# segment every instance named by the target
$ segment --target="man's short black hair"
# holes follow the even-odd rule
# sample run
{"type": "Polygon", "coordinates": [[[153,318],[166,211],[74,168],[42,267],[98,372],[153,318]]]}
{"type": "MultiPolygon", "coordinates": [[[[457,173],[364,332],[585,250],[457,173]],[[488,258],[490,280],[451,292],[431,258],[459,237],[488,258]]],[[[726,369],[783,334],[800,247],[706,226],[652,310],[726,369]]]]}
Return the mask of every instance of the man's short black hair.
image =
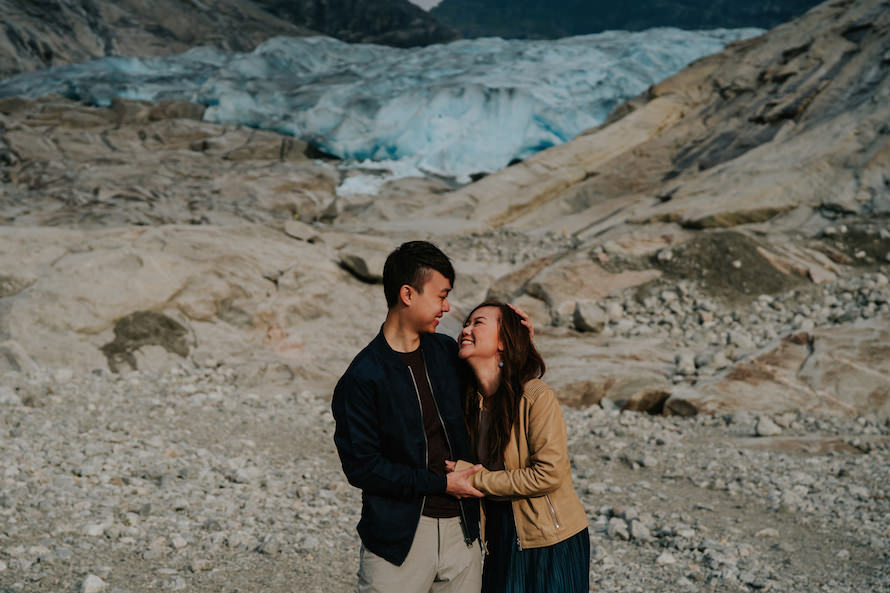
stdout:
{"type": "Polygon", "coordinates": [[[438,271],[450,281],[453,287],[455,279],[455,273],[449,258],[437,247],[428,241],[411,241],[402,244],[387,256],[383,271],[383,279],[384,291],[388,308],[395,306],[398,301],[401,287],[408,284],[420,292],[432,271],[438,271]]]}

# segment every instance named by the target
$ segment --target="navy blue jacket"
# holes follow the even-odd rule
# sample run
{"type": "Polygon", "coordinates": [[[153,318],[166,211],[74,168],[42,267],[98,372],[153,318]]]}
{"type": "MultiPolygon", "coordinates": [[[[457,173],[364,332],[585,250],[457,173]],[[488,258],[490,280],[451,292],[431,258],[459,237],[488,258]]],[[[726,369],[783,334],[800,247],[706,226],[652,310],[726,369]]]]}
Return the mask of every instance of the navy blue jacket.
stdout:
{"type": "MultiPolygon", "coordinates": [[[[358,531],[364,545],[373,553],[396,565],[403,564],[412,543],[426,495],[446,493],[446,477],[432,474],[427,468],[427,446],[419,398],[407,365],[387,343],[382,332],[354,358],[333,392],[332,409],[336,424],[334,439],[344,472],[350,484],[362,490],[362,508],[358,531]]],[[[456,342],[445,334],[421,334],[420,341],[427,373],[453,459],[471,459],[469,440],[462,417],[460,369],[456,342]]],[[[479,535],[479,506],[476,500],[461,501],[461,522],[469,546],[479,535]]]]}

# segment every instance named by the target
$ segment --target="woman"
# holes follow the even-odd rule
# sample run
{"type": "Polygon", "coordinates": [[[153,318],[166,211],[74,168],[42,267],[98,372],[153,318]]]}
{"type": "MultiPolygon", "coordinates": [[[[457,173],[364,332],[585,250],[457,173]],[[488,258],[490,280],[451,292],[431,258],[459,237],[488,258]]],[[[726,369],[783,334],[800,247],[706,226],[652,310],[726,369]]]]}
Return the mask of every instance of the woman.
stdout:
{"type": "MultiPolygon", "coordinates": [[[[484,469],[473,476],[473,486],[487,495],[483,502],[483,535],[487,551],[483,572],[483,593],[587,593],[589,585],[589,537],[586,513],[572,486],[564,420],[553,392],[541,379],[546,367],[519,315],[503,303],[485,302],[471,312],[460,335],[459,357],[466,361],[472,371],[464,403],[465,417],[473,444],[484,469]]],[[[448,462],[449,469],[465,469],[468,461],[448,462]]]]}

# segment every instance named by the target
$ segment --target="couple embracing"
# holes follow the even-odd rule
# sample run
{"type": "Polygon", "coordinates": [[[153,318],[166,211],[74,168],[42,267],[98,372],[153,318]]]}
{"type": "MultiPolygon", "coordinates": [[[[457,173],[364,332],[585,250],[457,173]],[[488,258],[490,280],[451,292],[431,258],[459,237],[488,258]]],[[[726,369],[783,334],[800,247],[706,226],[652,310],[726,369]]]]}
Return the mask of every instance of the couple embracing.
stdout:
{"type": "Polygon", "coordinates": [[[553,392],[540,378],[546,368],[532,341],[532,326],[526,315],[503,303],[483,302],[466,319],[458,341],[435,331],[442,315],[449,311],[448,296],[456,278],[450,260],[435,246],[422,240],[403,244],[386,259],[382,278],[388,311],[380,333],[356,356],[334,390],[332,409],[336,423],[334,440],[348,481],[362,491],[362,507],[358,530],[361,540],[358,591],[364,593],[580,593],[588,592],[589,544],[586,513],[572,486],[564,420],[553,392]]]}

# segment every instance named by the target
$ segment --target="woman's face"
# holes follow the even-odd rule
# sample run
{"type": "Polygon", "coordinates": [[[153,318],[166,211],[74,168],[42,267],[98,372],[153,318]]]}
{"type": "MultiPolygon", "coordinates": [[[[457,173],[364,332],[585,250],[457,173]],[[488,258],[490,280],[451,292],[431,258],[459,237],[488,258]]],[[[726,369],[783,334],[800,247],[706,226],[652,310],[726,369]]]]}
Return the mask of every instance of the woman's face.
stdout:
{"type": "Polygon", "coordinates": [[[473,358],[479,360],[499,357],[499,352],[503,347],[499,338],[500,311],[497,307],[487,306],[478,308],[471,314],[459,336],[459,357],[466,360],[473,358]]]}

